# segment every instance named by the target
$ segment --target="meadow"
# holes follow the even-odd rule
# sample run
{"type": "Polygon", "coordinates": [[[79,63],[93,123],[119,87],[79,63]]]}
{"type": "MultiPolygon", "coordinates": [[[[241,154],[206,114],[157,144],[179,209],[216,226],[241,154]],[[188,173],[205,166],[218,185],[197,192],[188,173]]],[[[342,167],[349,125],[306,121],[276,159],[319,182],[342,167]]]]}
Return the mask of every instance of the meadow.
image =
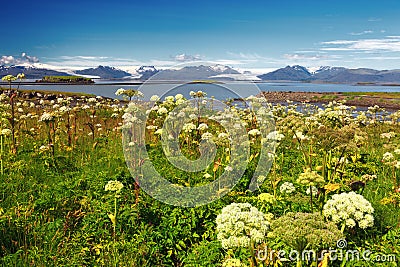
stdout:
{"type": "Polygon", "coordinates": [[[367,111],[360,111],[342,102],[333,101],[320,107],[306,103],[269,104],[262,98],[248,97],[243,107],[229,101],[210,115],[209,110],[217,105],[201,91],[191,93],[191,102],[180,112],[174,112],[187,101],[181,94],[161,99],[155,95],[150,102],[141,101],[141,91],[119,89],[116,94],[126,97],[125,101],[97,96],[30,93],[30,98],[24,97],[10,81],[10,87],[3,88],[0,95],[1,164],[0,181],[0,265],[6,266],[398,266],[400,250],[400,111],[390,112],[378,106],[369,107],[367,111]],[[236,171],[239,161],[246,164],[232,190],[218,186],[218,196],[201,205],[169,205],[147,194],[140,186],[144,163],[130,162],[125,157],[127,153],[135,153],[136,149],[146,149],[148,156],[142,161],[150,162],[157,172],[179,189],[205,185],[236,171]],[[177,151],[166,151],[162,141],[166,131],[163,126],[169,115],[181,122],[183,128],[172,135],[185,158],[195,160],[202,156],[201,145],[213,143],[216,149],[212,164],[202,170],[187,172],[174,166],[169,160],[177,151]],[[244,155],[235,151],[233,140],[241,140],[249,149],[244,155]],[[228,124],[244,130],[240,136],[233,136],[225,129],[228,124]],[[264,128],[256,116],[267,116],[274,123],[264,128]],[[263,158],[266,143],[272,150],[263,158]],[[256,177],[256,190],[249,190],[256,177]],[[139,173],[131,172],[132,163],[139,173]]]}

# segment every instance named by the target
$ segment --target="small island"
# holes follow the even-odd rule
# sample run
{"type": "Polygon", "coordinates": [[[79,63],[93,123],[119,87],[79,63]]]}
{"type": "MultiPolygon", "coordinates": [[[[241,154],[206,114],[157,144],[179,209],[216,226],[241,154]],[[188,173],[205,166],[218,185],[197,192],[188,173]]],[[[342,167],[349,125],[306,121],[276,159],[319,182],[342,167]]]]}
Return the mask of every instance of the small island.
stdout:
{"type": "Polygon", "coordinates": [[[40,80],[36,80],[37,83],[58,83],[77,84],[93,84],[94,82],[92,79],[79,76],[45,76],[40,80]]]}

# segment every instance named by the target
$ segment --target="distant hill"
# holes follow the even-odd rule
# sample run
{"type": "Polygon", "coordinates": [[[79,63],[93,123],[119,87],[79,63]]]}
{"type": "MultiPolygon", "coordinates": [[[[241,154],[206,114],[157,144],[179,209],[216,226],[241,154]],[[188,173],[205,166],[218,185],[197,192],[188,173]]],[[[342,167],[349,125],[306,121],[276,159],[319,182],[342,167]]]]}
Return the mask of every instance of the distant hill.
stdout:
{"type": "Polygon", "coordinates": [[[99,77],[103,79],[118,79],[131,76],[131,74],[122,70],[113,67],[105,66],[101,66],[101,65],[95,68],[90,68],[82,70],[78,70],[74,72],[77,74],[84,75],[96,76],[99,77]]]}
{"type": "Polygon", "coordinates": [[[400,83],[400,70],[382,70],[382,71],[371,69],[362,68],[354,69],[349,69],[342,67],[333,67],[325,66],[313,71],[302,66],[294,65],[296,66],[287,66],[269,73],[264,74],[257,76],[264,81],[313,81],[322,82],[345,83],[400,83]]]}
{"type": "Polygon", "coordinates": [[[172,69],[160,70],[153,66],[141,66],[130,70],[131,73],[117,68],[106,66],[102,66],[74,71],[70,69],[43,64],[36,63],[34,64],[25,64],[8,66],[0,65],[0,77],[11,74],[15,76],[19,73],[24,73],[27,79],[32,79],[39,80],[46,76],[60,76],[81,75],[89,78],[116,79],[138,79],[143,81],[148,80],[182,81],[207,80],[227,81],[232,80],[247,80],[278,81],[320,82],[337,83],[350,83],[348,84],[361,83],[392,84],[400,84],[400,69],[390,70],[378,70],[363,68],[352,69],[341,67],[324,66],[316,68],[308,68],[299,65],[289,66],[267,73],[257,76],[245,71],[242,73],[228,66],[218,64],[212,65],[186,66],[179,69],[172,69]]]}
{"type": "Polygon", "coordinates": [[[29,66],[0,66],[0,77],[2,77],[6,75],[12,75],[16,76],[19,73],[24,73],[26,79],[41,79],[45,76],[69,76],[70,74],[63,72],[52,70],[40,68],[37,68],[29,66]]]}
{"type": "Polygon", "coordinates": [[[279,69],[266,74],[260,75],[258,77],[263,80],[274,80],[295,81],[301,81],[308,80],[311,78],[312,74],[304,67],[297,65],[293,66],[286,66],[285,68],[281,68],[279,69]]]}
{"type": "Polygon", "coordinates": [[[218,76],[218,80],[229,80],[233,79],[228,76],[234,74],[240,74],[239,72],[227,66],[220,65],[216,65],[210,66],[201,65],[199,66],[187,66],[180,69],[169,69],[160,71],[155,75],[150,78],[153,80],[177,80],[186,81],[199,80],[216,79],[213,77],[218,76]],[[224,75],[228,75],[225,78],[224,75]]]}

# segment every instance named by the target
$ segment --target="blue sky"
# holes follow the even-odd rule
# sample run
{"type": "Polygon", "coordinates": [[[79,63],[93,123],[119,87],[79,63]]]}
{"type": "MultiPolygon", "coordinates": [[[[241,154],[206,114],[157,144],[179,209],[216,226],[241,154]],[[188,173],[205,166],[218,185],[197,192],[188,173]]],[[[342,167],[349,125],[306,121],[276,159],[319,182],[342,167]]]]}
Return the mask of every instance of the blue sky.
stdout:
{"type": "Polygon", "coordinates": [[[216,1],[157,1],[103,1],[99,0],[69,1],[31,1],[21,0],[13,3],[8,1],[2,5],[0,35],[2,39],[0,46],[0,55],[2,63],[16,63],[26,61],[38,61],[49,64],[64,66],[94,66],[99,65],[126,66],[147,64],[159,66],[173,65],[188,60],[205,60],[245,69],[271,69],[296,64],[311,66],[323,65],[385,69],[400,68],[400,0],[366,1],[345,1],[341,0],[329,1],[216,1]],[[27,53],[21,58],[21,52],[27,53]]]}

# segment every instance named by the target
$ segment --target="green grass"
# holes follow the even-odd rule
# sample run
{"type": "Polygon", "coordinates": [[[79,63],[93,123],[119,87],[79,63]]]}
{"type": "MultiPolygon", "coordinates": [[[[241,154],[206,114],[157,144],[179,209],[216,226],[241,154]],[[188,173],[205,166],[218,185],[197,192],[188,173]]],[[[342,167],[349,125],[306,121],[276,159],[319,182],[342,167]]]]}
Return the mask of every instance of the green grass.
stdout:
{"type": "MultiPolygon", "coordinates": [[[[19,99],[18,122],[16,126],[17,152],[13,154],[10,136],[4,136],[2,158],[5,172],[0,175],[0,266],[219,266],[226,257],[236,257],[247,263],[251,255],[248,250],[224,250],[217,238],[216,219],[222,208],[233,202],[248,202],[262,211],[271,213],[277,218],[288,212],[302,212],[321,211],[323,204],[336,193],[351,191],[352,183],[361,180],[364,174],[375,174],[378,178],[367,182],[364,188],[356,189],[374,206],[374,226],[366,229],[346,229],[344,233],[350,249],[371,250],[373,257],[382,254],[398,254],[400,249],[399,211],[400,195],[394,190],[400,174],[399,170],[381,161],[385,152],[392,152],[397,161],[400,157],[392,151],[400,147],[400,125],[397,120],[392,125],[376,119],[368,113],[367,124],[358,123],[351,113],[334,116],[320,112],[318,116],[295,113],[296,107],[291,110],[274,109],[277,130],[285,135],[276,150],[274,163],[269,173],[264,173],[266,180],[255,193],[247,190],[259,161],[261,145],[260,135],[250,140],[251,154],[245,173],[233,190],[222,198],[206,205],[192,208],[171,206],[154,199],[135,185],[135,181],[128,169],[123,152],[121,126],[123,112],[113,101],[106,99],[93,101],[76,95],[77,105],[67,112],[62,112],[49,101],[31,106],[28,100],[19,99]],[[309,165],[324,177],[325,183],[319,185],[321,193],[310,203],[310,196],[306,194],[307,187],[297,183],[297,178],[309,165]],[[118,195],[103,188],[111,180],[117,180],[125,186],[118,195]],[[279,188],[284,182],[292,182],[297,192],[286,196],[279,188]],[[44,111],[53,112],[54,120],[48,123],[38,121],[44,111]],[[257,196],[261,193],[268,193],[275,197],[271,203],[262,202],[257,196]],[[339,185],[334,192],[322,193],[324,185],[339,185]],[[293,138],[294,132],[301,132],[307,137],[299,141],[293,138]],[[398,133],[390,139],[381,137],[381,133],[398,133]],[[114,231],[110,215],[115,214],[116,203],[116,227],[114,231]]],[[[174,183],[182,186],[206,184],[223,172],[230,159],[224,143],[217,143],[218,149],[214,162],[220,162],[203,171],[189,173],[173,166],[165,156],[159,137],[149,130],[146,137],[149,159],[158,171],[174,183]],[[203,177],[205,172],[212,176],[208,178],[203,177]]],[[[184,154],[193,159],[199,157],[198,148],[199,135],[194,132],[190,134],[182,132],[178,137],[184,154]]],[[[148,124],[161,128],[165,119],[154,110],[149,116],[148,124]]],[[[217,120],[204,121],[209,125],[208,131],[216,135],[224,131],[217,120]]],[[[249,116],[250,110],[237,111],[249,130],[255,127],[249,116]]],[[[3,118],[9,118],[9,99],[3,99],[0,109],[3,118]]],[[[279,240],[266,239],[267,245],[274,249],[285,247],[279,240]]],[[[376,266],[374,262],[346,262],[342,266],[376,266]]],[[[9,120],[0,120],[0,129],[10,128],[9,120]]],[[[170,111],[175,107],[174,103],[157,103],[161,107],[166,106],[170,111]]],[[[287,262],[282,266],[295,266],[295,262],[287,262]]],[[[337,261],[328,266],[340,266],[341,262],[337,261]]],[[[395,266],[392,262],[379,266],[395,266]]],[[[59,105],[70,106],[69,102],[63,102],[59,105]]]]}
{"type": "Polygon", "coordinates": [[[386,99],[390,98],[391,99],[399,99],[400,97],[400,92],[389,92],[391,93],[383,92],[342,92],[343,95],[348,96],[365,96],[378,97],[386,99]]]}

